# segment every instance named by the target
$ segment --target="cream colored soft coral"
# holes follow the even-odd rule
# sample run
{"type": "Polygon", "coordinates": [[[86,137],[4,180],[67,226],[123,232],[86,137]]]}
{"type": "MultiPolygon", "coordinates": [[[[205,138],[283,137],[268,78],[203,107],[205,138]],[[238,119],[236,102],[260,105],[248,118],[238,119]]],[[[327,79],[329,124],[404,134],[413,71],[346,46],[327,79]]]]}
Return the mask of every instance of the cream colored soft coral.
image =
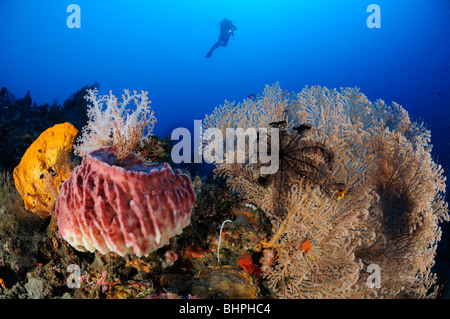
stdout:
{"type": "Polygon", "coordinates": [[[227,102],[207,116],[202,129],[216,128],[224,132],[229,128],[258,128],[279,125],[283,130],[279,135],[280,170],[269,176],[260,175],[260,163],[215,163],[215,174],[225,179],[230,189],[265,213],[272,225],[272,237],[260,243],[263,253],[261,273],[268,285],[282,298],[418,298],[435,296],[436,275],[431,271],[441,233],[439,223],[449,220],[448,205],[444,200],[446,179],[441,166],[434,162],[431,153],[430,133],[423,125],[411,121],[407,111],[394,101],[391,106],[381,100],[371,101],[356,88],[329,89],[318,86],[306,87],[299,93],[286,93],[276,84],[265,88],[262,94],[239,103],[227,102]],[[379,266],[381,288],[372,287],[372,266],[379,266]]]}
{"type": "Polygon", "coordinates": [[[109,95],[98,95],[98,89],[88,89],[85,98],[88,102],[92,102],[88,106],[88,121],[86,126],[82,130],[82,134],[77,140],[78,144],[74,146],[75,154],[84,157],[90,152],[105,147],[111,146],[116,150],[116,155],[119,159],[125,157],[131,153],[135,147],[140,145],[151,136],[156,121],[147,96],[148,92],[143,91],[139,94],[135,91],[124,90],[122,97],[122,101],[118,101],[117,97],[110,91],[109,95]],[[130,107],[133,101],[136,107],[133,111],[130,107]]]}

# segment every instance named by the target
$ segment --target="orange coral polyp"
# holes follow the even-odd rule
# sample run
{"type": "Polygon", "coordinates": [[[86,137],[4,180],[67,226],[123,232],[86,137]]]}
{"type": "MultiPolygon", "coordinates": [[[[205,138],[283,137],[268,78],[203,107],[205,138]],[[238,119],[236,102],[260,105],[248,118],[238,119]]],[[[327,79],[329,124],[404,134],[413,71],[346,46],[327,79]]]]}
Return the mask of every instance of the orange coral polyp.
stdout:
{"type": "Polygon", "coordinates": [[[309,239],[305,239],[307,240],[305,241],[301,244],[301,251],[304,253],[309,253],[310,249],[311,249],[311,245],[310,244],[309,239]]]}

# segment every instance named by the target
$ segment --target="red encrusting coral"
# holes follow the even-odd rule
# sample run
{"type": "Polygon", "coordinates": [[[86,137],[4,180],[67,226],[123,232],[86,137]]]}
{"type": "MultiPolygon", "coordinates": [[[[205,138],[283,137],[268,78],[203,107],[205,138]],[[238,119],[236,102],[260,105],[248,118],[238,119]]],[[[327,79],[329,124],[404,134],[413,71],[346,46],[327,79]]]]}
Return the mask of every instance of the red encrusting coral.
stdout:
{"type": "Polygon", "coordinates": [[[184,257],[187,258],[191,259],[202,258],[207,254],[211,252],[208,250],[203,250],[199,247],[197,246],[193,246],[195,247],[187,247],[185,254],[184,252],[184,257]]]}
{"type": "Polygon", "coordinates": [[[78,250],[92,252],[97,250],[104,254],[112,251],[122,256],[126,254],[134,254],[138,256],[146,256],[151,252],[169,243],[170,238],[181,233],[183,228],[189,225],[192,208],[197,199],[190,178],[178,170],[173,171],[167,163],[145,164],[132,153],[117,166],[117,161],[112,148],[104,148],[92,152],[83,160],[82,164],[74,169],[61,188],[61,194],[57,202],[55,213],[57,219],[60,235],[78,250]]]}
{"type": "Polygon", "coordinates": [[[260,280],[261,274],[260,267],[256,264],[253,261],[251,256],[247,254],[243,253],[239,259],[238,261],[238,265],[242,267],[245,272],[256,277],[256,282],[258,285],[260,280]]]}

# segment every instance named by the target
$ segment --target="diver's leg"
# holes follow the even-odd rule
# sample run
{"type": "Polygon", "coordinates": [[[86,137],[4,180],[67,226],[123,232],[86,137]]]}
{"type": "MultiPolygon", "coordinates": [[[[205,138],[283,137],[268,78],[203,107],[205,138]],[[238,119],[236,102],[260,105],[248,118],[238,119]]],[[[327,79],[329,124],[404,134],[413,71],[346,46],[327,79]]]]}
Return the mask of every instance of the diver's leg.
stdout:
{"type": "Polygon", "coordinates": [[[220,45],[221,46],[226,47],[230,37],[229,35],[228,37],[224,38],[220,45]]]}
{"type": "Polygon", "coordinates": [[[209,58],[212,54],[214,50],[220,46],[220,43],[218,42],[214,44],[209,51],[205,56],[205,58],[209,58]]]}

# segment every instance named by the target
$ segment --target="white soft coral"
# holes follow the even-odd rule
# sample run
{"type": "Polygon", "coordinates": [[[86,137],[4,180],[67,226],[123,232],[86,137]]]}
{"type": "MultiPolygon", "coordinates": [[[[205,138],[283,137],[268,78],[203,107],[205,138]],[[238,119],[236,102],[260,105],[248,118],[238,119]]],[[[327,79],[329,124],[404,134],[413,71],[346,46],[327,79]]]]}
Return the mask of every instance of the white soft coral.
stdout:
{"type": "Polygon", "coordinates": [[[153,112],[149,106],[150,102],[147,96],[148,92],[143,91],[139,94],[134,90],[132,95],[129,90],[125,90],[120,103],[110,90],[110,95],[98,95],[98,89],[93,90],[89,89],[85,98],[89,102],[87,115],[89,119],[86,126],[82,130],[82,134],[77,140],[78,144],[74,146],[75,154],[84,157],[92,151],[105,147],[111,146],[115,148],[118,159],[126,157],[131,152],[138,146],[142,146],[145,141],[149,139],[152,133],[156,119],[153,112]],[[136,110],[132,110],[128,107],[132,100],[136,106],[136,110]]]}

